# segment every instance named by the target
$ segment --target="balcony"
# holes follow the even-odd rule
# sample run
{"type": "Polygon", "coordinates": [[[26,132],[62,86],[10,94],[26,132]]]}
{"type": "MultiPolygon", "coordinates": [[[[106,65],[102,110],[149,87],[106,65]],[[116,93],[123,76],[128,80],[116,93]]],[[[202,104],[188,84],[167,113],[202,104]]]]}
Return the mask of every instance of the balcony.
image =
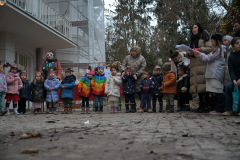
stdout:
{"type": "Polygon", "coordinates": [[[76,47],[76,45],[72,39],[72,24],[64,17],[57,12],[51,7],[43,0],[7,0],[7,4],[0,8],[0,17],[1,19],[0,32],[7,32],[15,36],[16,40],[20,39],[24,40],[25,39],[36,47],[51,48],[65,48],[76,47]]]}

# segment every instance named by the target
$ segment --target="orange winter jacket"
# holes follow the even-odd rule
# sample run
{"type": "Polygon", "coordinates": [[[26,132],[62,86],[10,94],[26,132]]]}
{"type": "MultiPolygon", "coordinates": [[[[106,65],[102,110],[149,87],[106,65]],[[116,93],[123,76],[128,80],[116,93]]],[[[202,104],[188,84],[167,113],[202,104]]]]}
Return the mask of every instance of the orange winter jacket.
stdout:
{"type": "Polygon", "coordinates": [[[165,71],[163,74],[163,83],[161,87],[162,91],[162,93],[171,93],[176,94],[177,90],[176,74],[174,70],[173,72],[172,70],[170,71],[165,71]]]}

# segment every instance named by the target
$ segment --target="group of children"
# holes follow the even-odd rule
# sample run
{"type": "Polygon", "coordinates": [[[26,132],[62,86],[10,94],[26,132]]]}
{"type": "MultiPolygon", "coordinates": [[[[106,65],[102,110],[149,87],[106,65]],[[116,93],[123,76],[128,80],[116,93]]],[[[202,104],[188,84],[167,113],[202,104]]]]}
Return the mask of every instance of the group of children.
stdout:
{"type": "MultiPolygon", "coordinates": [[[[54,70],[50,70],[48,75],[45,81],[41,72],[36,72],[33,82],[30,84],[25,70],[20,71],[20,77],[18,74],[18,69],[16,65],[7,65],[11,67],[9,73],[5,76],[2,72],[5,65],[0,63],[0,114],[10,114],[9,110],[9,106],[12,100],[15,114],[26,114],[26,103],[29,99],[33,104],[34,112],[40,112],[43,105],[44,99],[46,99],[47,105],[47,112],[56,114],[56,106],[59,101],[59,89],[62,89],[61,99],[63,99],[64,109],[64,113],[72,113],[72,102],[74,98],[74,92],[76,77],[72,74],[72,70],[70,69],[65,70],[65,77],[61,82],[56,75],[54,70]],[[6,105],[5,110],[3,110],[2,103],[2,98],[5,93],[6,105]]],[[[78,95],[82,97],[82,113],[90,113],[89,106],[89,97],[93,94],[95,99],[94,108],[94,112],[103,112],[103,97],[107,96],[109,104],[110,104],[112,113],[117,112],[117,105],[119,101],[120,93],[120,86],[122,83],[123,92],[125,100],[126,113],[132,112],[133,113],[137,111],[135,98],[137,76],[132,74],[132,70],[128,65],[121,75],[117,66],[118,65],[112,65],[110,69],[111,73],[107,80],[104,74],[104,66],[99,66],[85,75],[79,82],[77,86],[78,95]]],[[[141,82],[138,84],[141,90],[141,103],[138,112],[142,113],[145,110],[150,113],[157,111],[157,107],[156,102],[159,101],[159,112],[163,112],[163,97],[166,101],[166,112],[174,112],[174,101],[177,93],[178,101],[178,109],[189,105],[189,101],[187,101],[189,94],[189,82],[188,67],[183,64],[177,66],[177,72],[173,70],[170,62],[166,62],[162,67],[155,66],[153,70],[153,75],[150,79],[150,73],[144,70],[141,82]]],[[[229,58],[229,73],[233,81],[233,85],[238,86],[240,85],[239,64],[236,60],[240,51],[240,38],[235,38],[228,44],[225,39],[224,42],[225,46],[222,45],[222,37],[220,34],[216,34],[211,37],[213,51],[209,54],[200,53],[197,49],[192,51],[201,63],[206,63],[207,65],[205,76],[206,80],[206,91],[214,93],[217,95],[217,104],[215,109],[213,112],[219,113],[224,111],[223,99],[224,99],[223,91],[224,75],[224,70],[226,66],[224,56],[229,49],[231,44],[233,51],[227,55],[231,58],[229,58]]],[[[171,55],[177,53],[177,51],[171,51],[171,55]]],[[[231,111],[230,105],[227,112],[231,111]]],[[[231,99],[230,95],[226,98],[231,99]]]]}

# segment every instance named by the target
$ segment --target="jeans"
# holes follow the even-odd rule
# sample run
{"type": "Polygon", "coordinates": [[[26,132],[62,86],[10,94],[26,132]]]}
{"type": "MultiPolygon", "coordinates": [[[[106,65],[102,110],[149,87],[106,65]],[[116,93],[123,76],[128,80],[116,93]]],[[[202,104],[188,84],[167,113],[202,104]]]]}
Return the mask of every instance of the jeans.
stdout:
{"type": "MultiPolygon", "coordinates": [[[[233,82],[230,82],[226,84],[225,89],[225,111],[232,111],[232,106],[233,100],[232,93],[234,90],[234,86],[233,82]]],[[[240,104],[240,102],[238,105],[239,108],[240,104]]],[[[240,90],[240,87],[238,87],[239,88],[240,90]]]]}
{"type": "Polygon", "coordinates": [[[95,112],[99,111],[98,110],[98,101],[100,104],[100,111],[103,107],[103,96],[101,95],[96,95],[94,96],[95,98],[95,112]]]}
{"type": "Polygon", "coordinates": [[[151,94],[141,94],[141,101],[140,108],[144,109],[147,100],[147,109],[151,109],[151,94]]]}
{"type": "Polygon", "coordinates": [[[3,97],[4,92],[0,92],[0,111],[4,110],[3,109],[2,103],[3,97]]]}

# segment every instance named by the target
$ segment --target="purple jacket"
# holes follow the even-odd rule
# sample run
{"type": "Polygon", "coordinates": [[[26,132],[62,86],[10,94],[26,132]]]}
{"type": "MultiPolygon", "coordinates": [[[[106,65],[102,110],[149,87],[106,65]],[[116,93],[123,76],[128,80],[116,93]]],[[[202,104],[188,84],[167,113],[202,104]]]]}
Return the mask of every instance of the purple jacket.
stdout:
{"type": "Polygon", "coordinates": [[[50,79],[49,77],[45,80],[44,85],[45,89],[47,90],[46,101],[49,102],[53,101],[54,102],[58,102],[59,100],[58,89],[60,85],[60,82],[58,78],[57,80],[57,75],[54,79],[50,79]],[[52,90],[49,89],[51,88],[54,87],[54,89],[52,90]]]}
{"type": "Polygon", "coordinates": [[[5,76],[4,74],[0,73],[0,92],[6,92],[7,90],[7,85],[6,81],[5,76]]]}
{"type": "Polygon", "coordinates": [[[203,53],[200,53],[199,58],[198,58],[200,62],[208,64],[207,65],[205,75],[205,79],[214,78],[220,81],[221,82],[223,82],[224,75],[225,63],[224,55],[225,51],[226,51],[224,47],[222,47],[221,51],[220,51],[219,47],[215,53],[212,53],[212,52],[207,55],[203,53]]]}

